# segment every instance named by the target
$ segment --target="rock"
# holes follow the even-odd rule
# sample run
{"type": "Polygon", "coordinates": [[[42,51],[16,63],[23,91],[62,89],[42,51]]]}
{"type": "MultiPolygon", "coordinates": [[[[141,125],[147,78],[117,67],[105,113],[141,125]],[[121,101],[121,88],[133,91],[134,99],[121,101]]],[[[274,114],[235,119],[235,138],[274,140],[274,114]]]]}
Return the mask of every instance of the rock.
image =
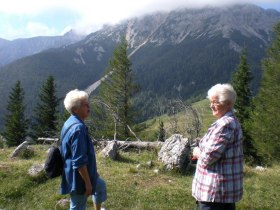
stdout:
{"type": "Polygon", "coordinates": [[[115,160],[117,158],[118,152],[118,147],[116,141],[112,141],[107,144],[107,145],[101,152],[104,157],[109,157],[111,159],[115,160]]]}
{"type": "Polygon", "coordinates": [[[28,171],[28,174],[33,177],[35,177],[41,175],[41,174],[44,170],[44,164],[36,164],[32,166],[31,166],[28,171]]]}
{"type": "Polygon", "coordinates": [[[158,160],[163,162],[164,165],[167,170],[179,169],[179,171],[184,172],[186,168],[186,166],[189,161],[190,146],[189,142],[187,138],[183,138],[182,135],[176,134],[175,134],[165,141],[158,154],[158,160]]]}
{"type": "Polygon", "coordinates": [[[154,173],[158,174],[159,173],[159,169],[154,169],[154,173]]]}
{"type": "Polygon", "coordinates": [[[267,169],[261,166],[256,166],[255,170],[256,169],[258,171],[262,172],[266,170],[267,169]]]}
{"type": "Polygon", "coordinates": [[[154,165],[153,164],[152,160],[149,160],[149,162],[148,160],[146,164],[148,168],[150,168],[154,165]]]}
{"type": "MultiPolygon", "coordinates": [[[[56,204],[56,206],[59,206],[61,208],[67,208],[70,204],[70,199],[60,199],[56,204]]],[[[55,209],[57,209],[56,207],[55,209]]]]}

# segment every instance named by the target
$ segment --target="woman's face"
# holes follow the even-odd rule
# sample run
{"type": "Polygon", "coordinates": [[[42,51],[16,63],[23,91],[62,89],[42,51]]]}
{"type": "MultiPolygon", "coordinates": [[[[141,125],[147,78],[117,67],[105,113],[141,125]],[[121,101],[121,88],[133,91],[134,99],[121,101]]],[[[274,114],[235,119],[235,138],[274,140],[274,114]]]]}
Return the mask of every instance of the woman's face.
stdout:
{"type": "Polygon", "coordinates": [[[218,97],[219,96],[213,96],[209,98],[210,100],[210,107],[212,111],[213,116],[217,118],[221,118],[223,116],[229,111],[231,110],[231,102],[227,101],[226,101],[222,104],[219,102],[218,97]]]}
{"type": "Polygon", "coordinates": [[[90,113],[90,109],[89,104],[87,100],[82,100],[81,105],[80,107],[76,109],[74,113],[81,119],[84,121],[89,115],[90,113]]]}

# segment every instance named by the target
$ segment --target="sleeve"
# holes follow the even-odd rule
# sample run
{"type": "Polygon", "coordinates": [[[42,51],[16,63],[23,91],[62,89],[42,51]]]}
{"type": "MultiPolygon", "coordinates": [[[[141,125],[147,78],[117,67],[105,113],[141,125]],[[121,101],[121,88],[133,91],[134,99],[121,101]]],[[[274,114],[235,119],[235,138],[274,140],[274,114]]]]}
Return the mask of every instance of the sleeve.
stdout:
{"type": "Polygon", "coordinates": [[[72,165],[73,169],[76,169],[81,167],[87,164],[88,162],[87,148],[86,139],[86,134],[84,130],[80,127],[80,129],[76,130],[73,136],[71,145],[72,161],[72,165]]]}
{"type": "Polygon", "coordinates": [[[223,124],[221,125],[217,125],[213,132],[209,135],[207,143],[203,144],[200,149],[201,149],[201,154],[200,159],[201,165],[204,169],[212,165],[218,161],[221,157],[225,151],[228,143],[230,143],[234,134],[234,129],[229,125],[231,124],[223,124]]]}

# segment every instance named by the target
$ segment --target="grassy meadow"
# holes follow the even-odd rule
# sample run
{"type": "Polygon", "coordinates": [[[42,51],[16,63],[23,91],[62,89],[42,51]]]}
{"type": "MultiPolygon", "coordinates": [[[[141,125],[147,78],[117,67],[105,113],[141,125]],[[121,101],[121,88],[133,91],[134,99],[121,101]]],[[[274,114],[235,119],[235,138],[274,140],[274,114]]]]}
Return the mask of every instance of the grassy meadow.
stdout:
{"type": "MultiPolygon", "coordinates": [[[[179,173],[165,171],[162,165],[157,159],[157,155],[158,151],[154,150],[150,151],[140,151],[136,150],[128,152],[121,151],[117,161],[106,159],[100,154],[100,150],[96,149],[98,169],[100,175],[107,181],[108,199],[104,204],[105,210],[193,210],[195,207],[195,202],[191,195],[191,185],[195,167],[194,165],[188,174],[183,175],[179,173]],[[152,160],[152,166],[146,163],[152,160]]],[[[20,157],[12,159],[9,157],[15,148],[6,148],[0,149],[0,210],[56,210],[70,209],[68,204],[64,207],[57,206],[58,201],[69,196],[59,194],[60,178],[56,178],[52,180],[47,180],[44,175],[35,179],[28,176],[28,170],[32,165],[37,164],[44,163],[49,145],[32,145],[34,151],[34,155],[28,158],[20,157]]],[[[265,171],[259,171],[252,167],[245,166],[244,193],[244,197],[237,205],[237,210],[280,210],[280,181],[280,164],[278,164],[266,169],[265,171]]],[[[202,121],[201,135],[205,132],[214,119],[211,114],[207,99],[193,105],[197,110],[202,121]]],[[[146,127],[143,132],[137,134],[143,139],[155,139],[154,134],[158,126],[158,120],[150,120],[145,123],[146,127]]],[[[161,120],[163,120],[165,125],[168,125],[168,116],[162,116],[161,120]]],[[[88,198],[88,209],[93,209],[92,201],[88,198]]],[[[179,121],[185,120],[179,117],[179,121]]]]}
{"type": "MultiPolygon", "coordinates": [[[[194,209],[195,202],[191,195],[191,184],[194,170],[194,166],[189,174],[183,175],[179,173],[165,171],[160,162],[157,161],[157,151],[141,151],[121,152],[118,161],[103,158],[97,149],[97,159],[99,173],[107,181],[108,199],[103,206],[108,210],[190,210],[194,209]],[[147,165],[148,160],[153,162],[152,166],[147,165]]],[[[48,145],[32,145],[35,151],[35,155],[29,159],[19,158],[11,159],[10,156],[14,148],[4,149],[0,149],[0,210],[39,210],[68,209],[68,206],[63,208],[56,205],[59,200],[69,196],[59,195],[60,178],[56,178],[52,180],[47,180],[43,177],[36,179],[30,178],[27,173],[28,169],[35,163],[43,163],[45,158],[48,145]]],[[[263,171],[258,171],[254,168],[245,166],[244,198],[237,204],[237,209],[241,210],[279,210],[280,190],[280,165],[276,165],[263,171]]],[[[88,209],[93,209],[92,205],[92,201],[88,198],[88,209]]]]}

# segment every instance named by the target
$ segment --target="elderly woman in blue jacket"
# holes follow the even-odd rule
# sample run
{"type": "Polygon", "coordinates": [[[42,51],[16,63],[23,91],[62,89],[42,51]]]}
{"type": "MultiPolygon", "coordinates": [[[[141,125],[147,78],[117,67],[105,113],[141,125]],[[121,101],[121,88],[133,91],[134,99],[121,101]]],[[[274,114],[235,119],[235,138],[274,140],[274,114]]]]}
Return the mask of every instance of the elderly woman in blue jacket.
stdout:
{"type": "Polygon", "coordinates": [[[84,122],[90,113],[88,98],[88,94],[86,92],[75,89],[66,94],[64,105],[66,109],[71,115],[65,122],[61,131],[62,142],[61,143],[61,153],[64,163],[64,168],[62,176],[61,191],[62,194],[70,194],[70,210],[82,210],[86,209],[87,197],[92,195],[95,210],[100,210],[102,202],[103,202],[107,199],[105,182],[100,178],[97,172],[96,159],[94,147],[89,135],[87,127],[84,122]]]}

